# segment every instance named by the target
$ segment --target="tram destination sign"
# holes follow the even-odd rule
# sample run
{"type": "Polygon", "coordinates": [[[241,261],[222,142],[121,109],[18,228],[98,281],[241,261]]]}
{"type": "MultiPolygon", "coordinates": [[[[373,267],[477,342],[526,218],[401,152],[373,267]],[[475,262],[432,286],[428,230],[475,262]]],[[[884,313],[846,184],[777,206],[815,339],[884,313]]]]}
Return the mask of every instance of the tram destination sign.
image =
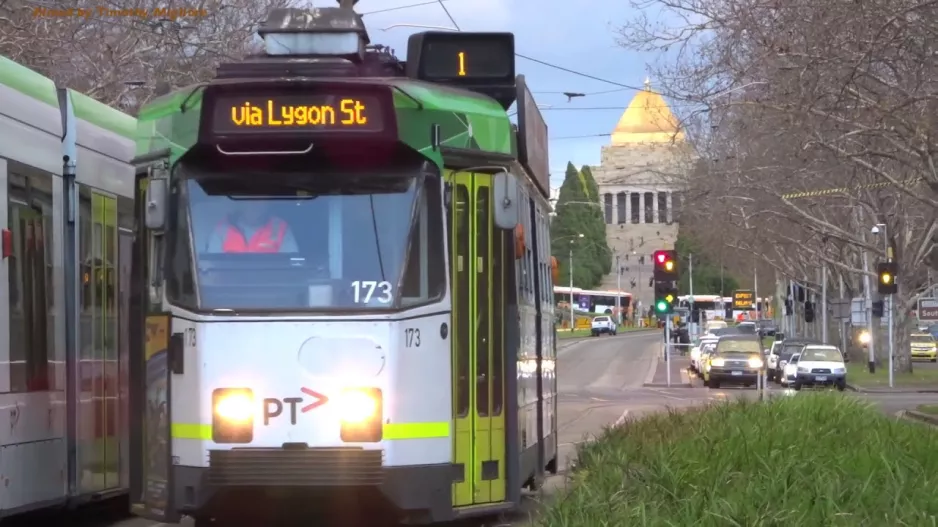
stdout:
{"type": "Polygon", "coordinates": [[[385,111],[379,98],[372,95],[312,94],[300,94],[293,93],[278,95],[220,95],[213,99],[212,132],[217,135],[237,135],[277,132],[303,133],[342,132],[382,132],[385,127],[385,111]]]}
{"type": "Polygon", "coordinates": [[[920,298],[918,301],[918,319],[921,321],[938,322],[938,298],[931,297],[933,298],[920,298]]]}
{"type": "Polygon", "coordinates": [[[733,309],[738,310],[752,310],[755,303],[755,299],[753,291],[749,290],[736,290],[733,294],[733,309]]]}

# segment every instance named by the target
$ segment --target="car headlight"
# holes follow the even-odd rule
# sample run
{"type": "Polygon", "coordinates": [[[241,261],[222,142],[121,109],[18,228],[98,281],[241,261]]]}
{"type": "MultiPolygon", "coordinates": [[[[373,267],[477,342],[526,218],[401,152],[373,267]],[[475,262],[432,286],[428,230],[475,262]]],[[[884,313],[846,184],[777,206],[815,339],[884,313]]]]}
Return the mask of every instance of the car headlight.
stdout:
{"type": "Polygon", "coordinates": [[[798,367],[797,370],[797,372],[802,373],[807,373],[809,372],[808,368],[804,367],[798,367]]]}
{"type": "Polygon", "coordinates": [[[711,359],[710,364],[712,366],[717,367],[721,367],[725,366],[725,360],[721,358],[714,358],[716,359],[711,359]]]}
{"type": "Polygon", "coordinates": [[[846,369],[844,368],[834,368],[833,371],[834,374],[844,374],[846,373],[846,369]]]}
{"type": "Polygon", "coordinates": [[[749,359],[748,364],[750,368],[762,368],[763,366],[763,361],[759,358],[755,358],[755,357],[749,359]]]}
{"type": "Polygon", "coordinates": [[[868,330],[863,330],[859,335],[859,342],[862,344],[868,344],[871,340],[871,336],[868,330]]]}
{"type": "Polygon", "coordinates": [[[337,414],[341,420],[340,435],[341,439],[346,442],[377,442],[382,440],[383,434],[383,398],[381,390],[377,388],[355,388],[342,391],[335,401],[337,414]]]}
{"type": "Polygon", "coordinates": [[[256,412],[256,406],[252,390],[247,388],[221,388],[213,390],[212,396],[212,407],[213,411],[212,424],[212,438],[215,443],[250,443],[253,439],[254,420],[256,412]]]}

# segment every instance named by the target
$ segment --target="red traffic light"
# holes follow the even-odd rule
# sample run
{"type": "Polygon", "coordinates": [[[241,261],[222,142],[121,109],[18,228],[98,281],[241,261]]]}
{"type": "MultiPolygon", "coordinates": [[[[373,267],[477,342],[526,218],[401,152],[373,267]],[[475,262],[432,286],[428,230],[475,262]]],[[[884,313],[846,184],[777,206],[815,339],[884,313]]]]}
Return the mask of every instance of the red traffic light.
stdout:
{"type": "Polygon", "coordinates": [[[667,255],[666,251],[657,251],[654,256],[655,256],[655,260],[660,264],[662,264],[666,261],[667,257],[667,255]]]}
{"type": "Polygon", "coordinates": [[[676,253],[672,250],[658,250],[653,253],[653,257],[655,268],[654,277],[655,281],[670,280],[676,280],[677,271],[676,253]]]}

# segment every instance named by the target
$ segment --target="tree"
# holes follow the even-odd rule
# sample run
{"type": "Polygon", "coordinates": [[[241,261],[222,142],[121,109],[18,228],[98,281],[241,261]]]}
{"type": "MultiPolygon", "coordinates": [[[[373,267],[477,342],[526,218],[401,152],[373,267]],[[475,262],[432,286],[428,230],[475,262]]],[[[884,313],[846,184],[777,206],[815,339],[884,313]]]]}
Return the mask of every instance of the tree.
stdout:
{"type": "Polygon", "coordinates": [[[133,114],[145,102],[164,91],[211,80],[219,63],[237,61],[259,49],[254,33],[271,9],[288,6],[292,0],[208,0],[166,9],[166,3],[155,0],[126,0],[89,5],[80,11],[76,4],[19,0],[0,0],[0,54],[28,67],[54,80],[57,84],[77,90],[99,101],[133,114]]]}
{"type": "Polygon", "coordinates": [[[680,259],[678,291],[682,294],[689,294],[690,290],[691,267],[688,256],[693,255],[693,294],[709,295],[732,296],[732,292],[740,287],[735,277],[727,271],[725,265],[720,261],[721,251],[714,251],[712,246],[709,247],[694,240],[685,227],[681,226],[674,246],[680,259]]]}
{"type": "Polygon", "coordinates": [[[896,296],[900,367],[912,370],[905,341],[913,322],[907,315],[925,286],[927,264],[938,268],[938,152],[934,138],[938,136],[938,47],[933,37],[938,21],[938,9],[931,3],[909,3],[902,0],[881,0],[871,3],[821,3],[789,6],[752,0],[651,0],[670,13],[661,20],[694,21],[693,25],[660,26],[638,18],[621,28],[622,44],[632,49],[651,50],[682,49],[674,63],[662,64],[658,74],[665,92],[691,110],[683,118],[696,132],[694,141],[704,162],[698,166],[693,179],[695,204],[713,231],[720,233],[719,244],[758,259],[784,277],[811,283],[823,265],[836,283],[842,280],[848,297],[862,292],[865,254],[873,260],[886,258],[882,239],[869,234],[872,224],[887,224],[890,250],[902,269],[900,293],[896,296]]]}
{"type": "Polygon", "coordinates": [[[565,179],[561,187],[556,207],[556,214],[551,225],[552,254],[559,260],[561,281],[565,282],[570,275],[570,255],[572,250],[573,260],[573,286],[585,289],[592,289],[598,286],[602,278],[611,268],[611,251],[606,243],[604,221],[595,182],[590,175],[576,169],[572,163],[568,163],[565,179]]]}

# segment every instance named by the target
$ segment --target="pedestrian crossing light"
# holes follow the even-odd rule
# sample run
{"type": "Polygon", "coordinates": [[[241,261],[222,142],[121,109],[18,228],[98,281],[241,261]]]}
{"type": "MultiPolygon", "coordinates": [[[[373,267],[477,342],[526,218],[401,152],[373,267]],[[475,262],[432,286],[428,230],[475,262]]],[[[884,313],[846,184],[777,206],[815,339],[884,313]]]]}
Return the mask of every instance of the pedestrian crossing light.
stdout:
{"type": "Polygon", "coordinates": [[[878,284],[878,292],[882,295],[891,295],[897,293],[898,286],[896,282],[897,274],[897,266],[896,262],[892,261],[890,262],[882,262],[877,264],[878,284]]]}

